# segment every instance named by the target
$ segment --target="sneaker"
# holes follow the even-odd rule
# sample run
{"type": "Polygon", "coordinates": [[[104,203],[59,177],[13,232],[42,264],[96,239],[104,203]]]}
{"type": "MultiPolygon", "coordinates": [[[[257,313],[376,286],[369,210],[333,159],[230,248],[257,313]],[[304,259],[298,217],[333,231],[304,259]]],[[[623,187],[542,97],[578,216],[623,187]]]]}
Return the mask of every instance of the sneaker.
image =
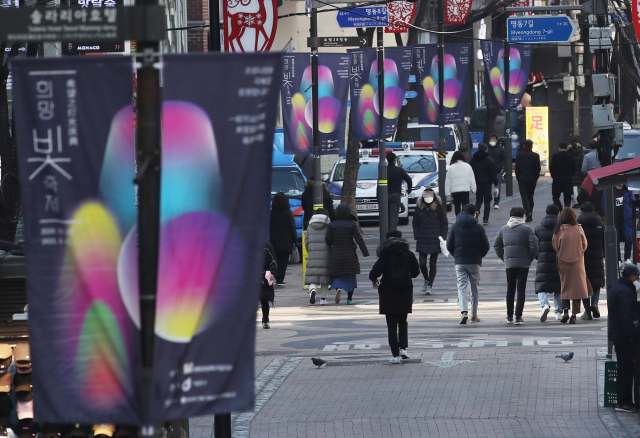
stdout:
{"type": "Polygon", "coordinates": [[[483,225],[489,225],[489,221],[485,219],[483,219],[483,225]]]}
{"type": "Polygon", "coordinates": [[[499,204],[494,204],[494,209],[499,209],[500,208],[499,204]]]}
{"type": "Polygon", "coordinates": [[[468,316],[466,313],[463,313],[461,319],[460,324],[467,324],[468,316]]]}
{"type": "Polygon", "coordinates": [[[284,282],[285,281],[276,283],[278,286],[284,286],[287,284],[284,282]]]}
{"type": "Polygon", "coordinates": [[[634,407],[630,405],[617,405],[615,409],[615,411],[619,412],[634,413],[638,410],[634,407]]]}
{"type": "Polygon", "coordinates": [[[579,317],[583,320],[593,320],[593,318],[590,312],[586,310],[585,310],[583,314],[579,317]]]}
{"type": "Polygon", "coordinates": [[[391,364],[399,364],[401,363],[401,359],[400,356],[395,356],[388,362],[391,364]]]}
{"type": "Polygon", "coordinates": [[[476,316],[474,316],[470,318],[470,321],[473,322],[478,323],[476,322],[481,322],[480,318],[476,316]]]}
{"type": "Polygon", "coordinates": [[[556,321],[561,321],[562,318],[562,314],[560,313],[556,313],[555,316],[556,317],[556,321]]]}
{"type": "Polygon", "coordinates": [[[576,324],[576,315],[572,315],[569,320],[569,324],[576,324]]]}
{"type": "Polygon", "coordinates": [[[568,312],[567,314],[563,314],[563,315],[560,321],[562,322],[560,323],[567,323],[569,319],[569,317],[568,312]]]}
{"type": "Polygon", "coordinates": [[[428,281],[426,280],[425,279],[422,287],[422,291],[425,292],[427,291],[429,287],[428,285],[428,281]]]}
{"type": "Polygon", "coordinates": [[[270,326],[268,322],[264,322],[262,323],[263,329],[270,329],[270,326]]]}
{"type": "Polygon", "coordinates": [[[354,301],[350,300],[347,300],[347,305],[353,305],[355,304],[354,301]]]}
{"type": "Polygon", "coordinates": [[[593,318],[597,319],[600,318],[600,314],[599,309],[597,304],[596,304],[592,306],[591,307],[591,311],[593,318]]]}
{"type": "Polygon", "coordinates": [[[431,286],[427,286],[426,293],[426,295],[432,295],[432,288],[431,286]]]}
{"type": "Polygon", "coordinates": [[[406,360],[410,358],[407,353],[406,349],[400,349],[400,354],[401,358],[406,360]]]}
{"type": "Polygon", "coordinates": [[[532,222],[533,220],[533,219],[532,215],[528,215],[526,218],[525,222],[532,222]]]}
{"type": "Polygon", "coordinates": [[[514,322],[513,317],[507,317],[506,320],[507,324],[514,324],[514,322]]]}
{"type": "Polygon", "coordinates": [[[550,308],[548,305],[544,305],[542,309],[540,318],[540,322],[545,322],[547,318],[547,316],[550,310],[550,308]]]}
{"type": "Polygon", "coordinates": [[[341,303],[340,302],[341,289],[338,288],[336,291],[335,302],[337,304],[341,303]]]}
{"type": "Polygon", "coordinates": [[[524,322],[522,318],[523,317],[517,317],[514,324],[517,325],[523,325],[524,323],[524,322]]]}
{"type": "Polygon", "coordinates": [[[316,301],[316,288],[312,288],[310,291],[310,298],[309,300],[311,305],[314,305],[316,301]]]}
{"type": "Polygon", "coordinates": [[[321,305],[326,305],[327,303],[326,299],[322,298],[321,297],[320,304],[321,305]]]}

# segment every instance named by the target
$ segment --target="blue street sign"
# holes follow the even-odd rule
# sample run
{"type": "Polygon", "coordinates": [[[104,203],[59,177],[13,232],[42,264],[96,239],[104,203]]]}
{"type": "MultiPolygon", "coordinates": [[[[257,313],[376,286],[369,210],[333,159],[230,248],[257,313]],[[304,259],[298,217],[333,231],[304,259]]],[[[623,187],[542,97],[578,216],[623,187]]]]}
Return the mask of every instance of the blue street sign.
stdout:
{"type": "Polygon", "coordinates": [[[571,18],[567,16],[539,15],[541,16],[521,16],[508,18],[507,23],[507,38],[509,42],[524,43],[542,43],[567,42],[571,40],[577,30],[577,26],[571,18]]]}
{"type": "Polygon", "coordinates": [[[411,83],[415,83],[416,81],[416,76],[414,75],[410,75],[409,77],[409,81],[407,82],[411,83]]]}
{"type": "Polygon", "coordinates": [[[389,24],[389,19],[388,8],[385,6],[373,6],[369,7],[354,8],[349,10],[342,10],[337,13],[336,18],[338,25],[343,28],[352,27],[387,27],[389,24]]]}
{"type": "Polygon", "coordinates": [[[417,92],[412,90],[408,91],[406,91],[405,96],[405,98],[410,99],[408,98],[413,98],[417,97],[417,92]]]}

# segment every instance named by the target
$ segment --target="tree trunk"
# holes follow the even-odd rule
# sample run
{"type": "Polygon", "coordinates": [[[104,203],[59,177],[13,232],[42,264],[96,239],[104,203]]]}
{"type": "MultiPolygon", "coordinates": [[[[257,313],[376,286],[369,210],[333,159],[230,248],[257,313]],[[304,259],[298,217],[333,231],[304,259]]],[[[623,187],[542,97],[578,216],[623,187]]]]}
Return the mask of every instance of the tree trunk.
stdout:
{"type": "Polygon", "coordinates": [[[347,137],[349,140],[346,153],[346,160],[345,165],[343,185],[341,193],[341,203],[345,203],[349,205],[351,211],[357,218],[357,213],[355,200],[357,177],[360,165],[359,160],[359,154],[360,142],[357,140],[351,140],[352,134],[350,120],[348,120],[349,124],[347,137]]]}

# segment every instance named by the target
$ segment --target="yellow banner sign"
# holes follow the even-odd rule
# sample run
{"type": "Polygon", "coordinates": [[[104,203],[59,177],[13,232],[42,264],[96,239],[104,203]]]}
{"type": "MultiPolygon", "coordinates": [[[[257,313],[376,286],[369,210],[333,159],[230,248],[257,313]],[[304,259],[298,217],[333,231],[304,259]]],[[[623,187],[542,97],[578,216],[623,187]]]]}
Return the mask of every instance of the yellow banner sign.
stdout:
{"type": "Polygon", "coordinates": [[[549,130],[548,107],[526,107],[526,128],[527,138],[533,142],[533,151],[540,155],[541,167],[542,171],[548,171],[549,167],[549,130]]]}

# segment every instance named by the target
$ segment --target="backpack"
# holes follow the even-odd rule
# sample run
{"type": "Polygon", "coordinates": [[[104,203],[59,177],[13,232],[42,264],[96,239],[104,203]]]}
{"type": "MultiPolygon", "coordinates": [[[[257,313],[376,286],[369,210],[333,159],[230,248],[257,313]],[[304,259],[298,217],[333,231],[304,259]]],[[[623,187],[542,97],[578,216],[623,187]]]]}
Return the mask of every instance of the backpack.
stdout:
{"type": "Polygon", "coordinates": [[[410,263],[407,256],[403,250],[398,250],[392,254],[389,259],[389,268],[387,271],[385,278],[387,284],[393,288],[405,288],[413,286],[409,267],[410,263]]]}

